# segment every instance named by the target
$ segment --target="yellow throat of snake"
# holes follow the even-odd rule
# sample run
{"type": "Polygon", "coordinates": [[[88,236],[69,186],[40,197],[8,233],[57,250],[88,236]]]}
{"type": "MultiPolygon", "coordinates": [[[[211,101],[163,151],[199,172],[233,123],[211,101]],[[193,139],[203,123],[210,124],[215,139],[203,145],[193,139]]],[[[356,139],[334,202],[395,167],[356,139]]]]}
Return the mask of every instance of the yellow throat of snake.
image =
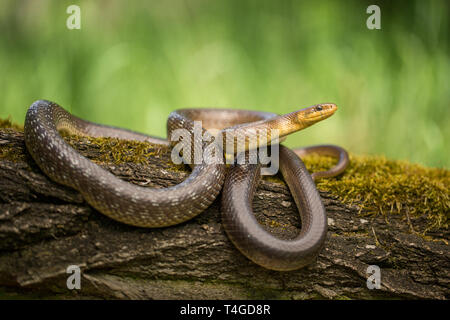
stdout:
{"type": "Polygon", "coordinates": [[[277,120],[273,120],[272,127],[278,129],[280,138],[288,135],[295,132],[306,128],[331,116],[335,113],[337,109],[337,105],[330,103],[324,103],[311,106],[294,112],[282,116],[277,120]]]}
{"type": "Polygon", "coordinates": [[[302,129],[312,125],[329,117],[334,114],[337,109],[337,105],[330,103],[322,104],[315,105],[293,113],[296,114],[297,120],[301,127],[300,129],[302,129]]]}
{"type": "Polygon", "coordinates": [[[278,116],[274,118],[256,123],[251,123],[225,129],[224,131],[234,132],[235,136],[231,135],[231,139],[236,136],[244,136],[245,143],[238,147],[231,148],[231,150],[226,149],[224,154],[228,155],[235,154],[238,150],[242,151],[281,142],[285,140],[287,135],[306,128],[333,115],[337,108],[336,104],[328,103],[314,105],[288,114],[278,116]],[[251,144],[248,137],[252,137],[256,138],[255,144],[251,144]]]}

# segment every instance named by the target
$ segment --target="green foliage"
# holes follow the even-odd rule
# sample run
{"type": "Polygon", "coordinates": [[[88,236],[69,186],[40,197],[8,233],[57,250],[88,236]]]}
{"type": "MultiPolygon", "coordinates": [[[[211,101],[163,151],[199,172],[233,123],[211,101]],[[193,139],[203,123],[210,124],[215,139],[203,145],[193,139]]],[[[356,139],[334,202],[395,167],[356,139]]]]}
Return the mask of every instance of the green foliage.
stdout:
{"type": "Polygon", "coordinates": [[[296,135],[286,143],[290,146],[329,143],[339,144],[355,153],[384,154],[387,158],[402,159],[433,166],[446,167],[450,165],[449,87],[450,67],[448,51],[449,5],[448,1],[381,1],[381,30],[367,30],[366,25],[368,2],[356,0],[340,1],[242,1],[238,0],[216,1],[143,1],[130,3],[122,1],[28,1],[2,0],[0,8],[0,117],[11,115],[16,122],[22,123],[28,106],[36,99],[47,99],[57,102],[76,115],[91,121],[120,126],[165,137],[165,120],[171,110],[188,106],[244,108],[284,113],[321,102],[334,102],[340,107],[335,116],[296,135]],[[81,30],[66,29],[67,5],[78,4],[81,8],[81,30]]]}

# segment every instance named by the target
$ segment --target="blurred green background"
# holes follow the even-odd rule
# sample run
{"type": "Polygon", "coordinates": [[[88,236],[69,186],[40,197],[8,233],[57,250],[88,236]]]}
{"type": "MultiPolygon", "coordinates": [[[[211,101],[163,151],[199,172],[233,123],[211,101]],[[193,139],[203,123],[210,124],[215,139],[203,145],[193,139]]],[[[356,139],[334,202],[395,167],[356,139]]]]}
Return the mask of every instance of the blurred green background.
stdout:
{"type": "Polygon", "coordinates": [[[316,103],[333,102],[340,107],[333,117],[290,137],[287,142],[290,147],[322,143],[338,144],[355,153],[383,154],[393,159],[404,159],[432,166],[450,167],[450,116],[449,1],[264,1],[213,0],[173,1],[40,1],[0,0],[0,118],[11,116],[13,121],[22,123],[28,106],[37,99],[48,99],[58,103],[79,117],[96,122],[125,127],[159,136],[165,136],[165,122],[170,111],[183,107],[233,107],[287,113],[316,103]],[[69,30],[66,26],[66,7],[75,3],[81,7],[81,30],[69,30]],[[381,7],[381,30],[369,30],[366,26],[366,7],[375,3],[381,7]]]}

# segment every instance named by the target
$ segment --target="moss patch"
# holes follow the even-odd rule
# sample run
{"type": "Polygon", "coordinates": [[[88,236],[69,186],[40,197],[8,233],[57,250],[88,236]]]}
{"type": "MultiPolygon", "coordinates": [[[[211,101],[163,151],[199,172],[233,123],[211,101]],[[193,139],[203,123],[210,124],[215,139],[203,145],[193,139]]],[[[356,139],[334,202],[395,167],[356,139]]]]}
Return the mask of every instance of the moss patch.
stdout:
{"type": "Polygon", "coordinates": [[[12,122],[10,117],[6,118],[8,119],[1,119],[0,117],[0,128],[9,128],[14,129],[18,131],[23,131],[23,126],[12,122]]]}
{"type": "Polygon", "coordinates": [[[10,118],[4,119],[0,119],[0,129],[7,134],[13,135],[16,138],[11,141],[3,141],[0,135],[0,159],[5,159],[16,162],[21,161],[26,162],[27,156],[25,149],[25,142],[20,138],[16,137],[22,137],[23,127],[11,121],[10,118]]]}
{"type": "Polygon", "coordinates": [[[146,164],[148,157],[156,155],[156,149],[154,145],[144,142],[123,140],[115,138],[97,138],[82,136],[69,135],[65,133],[61,133],[67,143],[69,143],[73,148],[78,149],[80,144],[83,145],[89,145],[97,147],[99,149],[99,153],[97,159],[92,159],[101,162],[120,164],[121,163],[127,163],[146,164]]]}
{"type": "Polygon", "coordinates": [[[15,162],[19,162],[20,161],[25,162],[27,159],[26,153],[23,149],[13,145],[9,145],[5,146],[0,146],[0,159],[3,159],[15,162]]]}
{"type": "MultiPolygon", "coordinates": [[[[448,220],[450,212],[450,171],[445,169],[429,168],[403,161],[389,160],[381,156],[362,156],[350,155],[351,163],[345,172],[337,178],[322,179],[317,182],[317,187],[321,190],[328,191],[338,196],[341,201],[348,204],[352,204],[356,202],[361,209],[366,211],[370,214],[403,214],[407,216],[425,216],[429,221],[428,227],[423,234],[432,229],[448,228],[448,220]]],[[[329,157],[320,157],[316,155],[311,155],[304,159],[305,164],[310,172],[325,170],[335,164],[336,160],[329,157]]]]}
{"type": "Polygon", "coordinates": [[[88,145],[92,148],[97,148],[98,150],[95,157],[90,159],[97,163],[108,163],[121,164],[126,163],[145,164],[149,164],[149,160],[156,158],[164,159],[167,164],[164,168],[173,171],[186,171],[186,167],[182,164],[179,165],[171,163],[170,158],[171,149],[163,145],[157,145],[147,142],[127,140],[123,140],[116,138],[96,138],[85,136],[70,135],[66,133],[62,132],[62,135],[67,143],[82,153],[81,147],[88,145]]]}

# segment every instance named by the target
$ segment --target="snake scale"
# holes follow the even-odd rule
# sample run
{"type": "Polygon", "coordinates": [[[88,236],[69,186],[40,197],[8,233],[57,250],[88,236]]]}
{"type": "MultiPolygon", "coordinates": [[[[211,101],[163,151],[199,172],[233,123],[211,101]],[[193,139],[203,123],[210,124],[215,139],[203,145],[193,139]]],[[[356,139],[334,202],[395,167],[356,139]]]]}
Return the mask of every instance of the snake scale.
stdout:
{"type": "MultiPolygon", "coordinates": [[[[31,105],[26,115],[24,128],[26,148],[42,171],[54,181],[78,190],[92,207],[111,218],[130,225],[149,228],[170,226],[192,219],[208,207],[223,189],[222,204],[222,220],[227,235],[237,248],[251,260],[265,268],[282,271],[295,270],[313,262],[323,246],[327,231],[327,222],[325,209],[314,183],[314,179],[335,176],[344,171],[349,162],[347,152],[341,148],[333,145],[316,146],[292,150],[279,145],[279,162],[280,170],[291,192],[300,213],[302,226],[298,236],[291,240],[280,240],[264,230],[254,217],[252,210],[252,199],[260,178],[261,164],[235,164],[228,168],[224,162],[191,164],[191,174],[181,184],[161,189],[141,187],[122,180],[81,155],[64,141],[60,133],[62,129],[78,135],[97,137],[112,137],[130,140],[146,141],[154,144],[173,145],[170,141],[123,129],[89,122],[73,116],[55,103],[39,99],[31,105]],[[338,164],[328,171],[309,174],[300,158],[310,153],[319,153],[339,158],[338,164]]],[[[206,148],[215,142],[210,130],[215,129],[225,134],[231,133],[238,138],[253,136],[258,143],[257,148],[265,147],[261,142],[265,137],[267,146],[281,141],[289,134],[307,127],[332,115],[338,108],[333,104],[319,104],[281,116],[272,113],[230,109],[183,109],[172,112],[167,121],[167,133],[169,138],[177,129],[183,129],[192,134],[192,145],[197,143],[206,148]],[[195,121],[202,121],[202,134],[200,138],[194,134],[195,121]],[[279,141],[262,129],[276,129],[279,134],[279,141]]],[[[246,143],[244,152],[250,147],[246,143]]]]}

